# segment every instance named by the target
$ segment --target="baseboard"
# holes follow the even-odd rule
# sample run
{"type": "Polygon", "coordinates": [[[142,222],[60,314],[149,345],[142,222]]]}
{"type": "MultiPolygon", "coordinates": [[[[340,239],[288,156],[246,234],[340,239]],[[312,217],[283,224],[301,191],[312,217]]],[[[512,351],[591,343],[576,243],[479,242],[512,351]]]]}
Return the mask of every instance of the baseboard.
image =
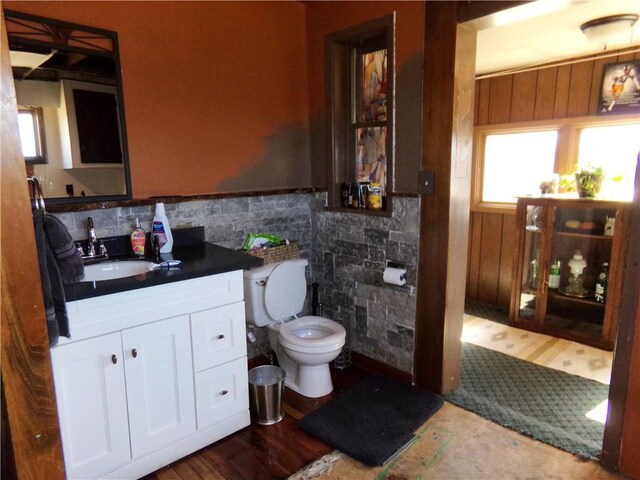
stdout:
{"type": "MultiPolygon", "coordinates": [[[[371,358],[359,353],[352,351],[351,356],[352,364],[365,371],[371,373],[379,373],[404,383],[411,384],[413,383],[413,378],[411,374],[400,370],[385,364],[377,360],[371,358]]],[[[248,359],[248,368],[251,369],[258,366],[264,365],[268,365],[269,361],[264,356],[260,355],[255,357],[248,359]]]]}
{"type": "Polygon", "coordinates": [[[352,364],[370,373],[379,373],[404,383],[411,384],[413,383],[413,376],[409,373],[405,372],[359,353],[352,351],[351,356],[352,364]]]}

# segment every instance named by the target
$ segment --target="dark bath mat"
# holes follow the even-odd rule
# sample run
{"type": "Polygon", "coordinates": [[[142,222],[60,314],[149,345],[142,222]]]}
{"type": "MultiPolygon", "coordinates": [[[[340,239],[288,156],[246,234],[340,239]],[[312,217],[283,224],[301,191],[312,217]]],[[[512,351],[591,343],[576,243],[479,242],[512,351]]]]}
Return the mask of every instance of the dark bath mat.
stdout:
{"type": "Polygon", "coordinates": [[[299,423],[300,427],[351,457],[370,466],[383,465],[406,447],[415,439],[414,432],[443,405],[443,400],[440,396],[410,385],[378,375],[371,375],[359,383],[343,392],[331,401],[305,417],[299,423]]]}

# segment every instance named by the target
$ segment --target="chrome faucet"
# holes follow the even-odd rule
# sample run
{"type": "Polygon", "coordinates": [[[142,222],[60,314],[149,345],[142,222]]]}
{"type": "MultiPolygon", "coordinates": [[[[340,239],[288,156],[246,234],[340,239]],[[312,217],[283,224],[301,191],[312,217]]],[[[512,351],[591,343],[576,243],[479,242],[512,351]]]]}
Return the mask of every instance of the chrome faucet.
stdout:
{"type": "Polygon", "coordinates": [[[93,219],[90,217],[88,217],[87,222],[87,254],[82,257],[86,259],[104,258],[108,258],[107,248],[102,241],[98,241],[95,231],[93,219]]]}
{"type": "Polygon", "coordinates": [[[88,240],[87,249],[87,256],[92,257],[96,256],[96,249],[95,249],[97,241],[97,237],[95,232],[93,219],[90,217],[88,217],[87,222],[87,242],[88,240]]]}

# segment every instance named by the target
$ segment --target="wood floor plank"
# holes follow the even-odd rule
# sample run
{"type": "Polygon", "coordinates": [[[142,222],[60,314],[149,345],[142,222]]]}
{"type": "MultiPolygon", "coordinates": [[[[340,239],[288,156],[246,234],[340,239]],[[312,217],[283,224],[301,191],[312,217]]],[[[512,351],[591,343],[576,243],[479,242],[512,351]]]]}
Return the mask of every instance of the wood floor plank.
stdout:
{"type": "Polygon", "coordinates": [[[181,461],[173,463],[173,469],[182,480],[202,480],[200,474],[196,471],[189,465],[188,461],[181,461]]]}
{"type": "Polygon", "coordinates": [[[246,479],[253,479],[258,480],[272,478],[270,470],[272,465],[262,462],[266,456],[261,450],[260,446],[252,441],[250,433],[252,426],[233,435],[231,442],[224,441],[218,442],[211,447],[201,451],[202,455],[215,466],[216,470],[227,480],[246,479]]]}
{"type": "Polygon", "coordinates": [[[189,456],[184,459],[189,465],[199,476],[195,478],[211,480],[224,480],[224,478],[217,470],[212,464],[207,461],[197,452],[189,456]]]}
{"type": "Polygon", "coordinates": [[[279,425],[289,438],[288,442],[292,445],[300,445],[310,451],[315,453],[316,457],[325,455],[333,449],[315,437],[298,427],[298,421],[287,415],[279,425]]]}
{"type": "Polygon", "coordinates": [[[155,472],[155,475],[158,480],[183,480],[176,472],[173,468],[173,464],[165,467],[155,472]]]}

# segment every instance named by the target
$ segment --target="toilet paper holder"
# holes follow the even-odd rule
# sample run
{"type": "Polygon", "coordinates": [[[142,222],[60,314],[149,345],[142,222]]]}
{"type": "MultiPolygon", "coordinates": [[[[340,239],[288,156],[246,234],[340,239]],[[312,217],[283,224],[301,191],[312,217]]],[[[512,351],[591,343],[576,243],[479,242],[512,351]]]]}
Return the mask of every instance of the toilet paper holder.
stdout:
{"type": "Polygon", "coordinates": [[[392,261],[387,261],[386,264],[385,270],[383,274],[383,281],[388,284],[393,284],[397,285],[402,286],[406,285],[407,268],[404,264],[392,261]],[[387,272],[393,271],[391,274],[387,279],[387,272]]]}

